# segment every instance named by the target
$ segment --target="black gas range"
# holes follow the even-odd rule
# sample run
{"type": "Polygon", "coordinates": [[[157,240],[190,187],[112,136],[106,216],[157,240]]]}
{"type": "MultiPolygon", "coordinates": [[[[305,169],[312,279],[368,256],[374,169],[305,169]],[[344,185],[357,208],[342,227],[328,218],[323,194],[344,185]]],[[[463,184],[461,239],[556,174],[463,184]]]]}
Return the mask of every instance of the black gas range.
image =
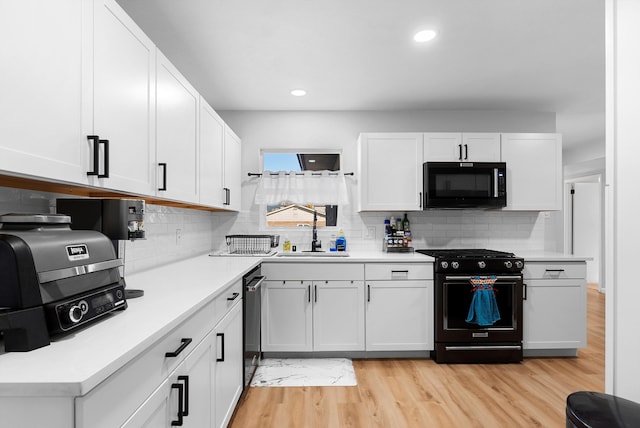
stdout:
{"type": "Polygon", "coordinates": [[[434,257],[435,323],[435,344],[434,359],[439,363],[509,363],[522,361],[522,336],[523,332],[522,319],[523,288],[522,273],[525,261],[512,253],[483,249],[423,249],[416,252],[434,257]]]}

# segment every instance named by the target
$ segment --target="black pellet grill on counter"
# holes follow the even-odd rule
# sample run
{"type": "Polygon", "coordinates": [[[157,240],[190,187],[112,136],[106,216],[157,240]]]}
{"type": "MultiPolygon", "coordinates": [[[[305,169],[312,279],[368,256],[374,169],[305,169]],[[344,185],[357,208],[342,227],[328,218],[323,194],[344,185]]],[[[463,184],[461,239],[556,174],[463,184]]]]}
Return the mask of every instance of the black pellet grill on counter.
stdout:
{"type": "Polygon", "coordinates": [[[127,307],[123,280],[120,274],[121,260],[117,258],[111,241],[104,234],[94,231],[70,230],[70,216],[58,214],[5,214],[0,217],[0,309],[0,330],[3,336],[5,352],[28,351],[48,345],[53,336],[74,330],[110,313],[127,307]]]}

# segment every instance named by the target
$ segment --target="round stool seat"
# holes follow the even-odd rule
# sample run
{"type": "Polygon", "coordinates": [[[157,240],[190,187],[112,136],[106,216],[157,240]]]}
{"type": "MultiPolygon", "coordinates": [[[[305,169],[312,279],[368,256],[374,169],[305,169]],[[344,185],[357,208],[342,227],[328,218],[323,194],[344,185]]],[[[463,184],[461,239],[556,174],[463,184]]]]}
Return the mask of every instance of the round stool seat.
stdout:
{"type": "Polygon", "coordinates": [[[640,427],[640,404],[625,399],[602,393],[594,392],[581,391],[572,393],[567,397],[566,408],[566,428],[595,428],[640,427]]]}

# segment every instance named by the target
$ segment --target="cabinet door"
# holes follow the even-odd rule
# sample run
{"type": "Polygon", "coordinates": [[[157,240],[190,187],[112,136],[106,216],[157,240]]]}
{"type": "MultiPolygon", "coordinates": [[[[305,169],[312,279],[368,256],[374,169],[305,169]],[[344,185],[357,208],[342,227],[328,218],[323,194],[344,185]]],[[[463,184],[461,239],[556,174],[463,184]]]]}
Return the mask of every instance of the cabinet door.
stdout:
{"type": "Polygon", "coordinates": [[[423,158],[424,162],[444,162],[459,161],[463,159],[462,133],[424,133],[424,154],[423,158]]]}
{"type": "Polygon", "coordinates": [[[523,348],[528,349],[575,349],[586,346],[586,281],[578,279],[535,280],[525,278],[526,288],[525,299],[523,303],[523,348]]]}
{"type": "Polygon", "coordinates": [[[423,134],[417,133],[405,133],[377,134],[361,134],[358,144],[359,182],[359,211],[375,210],[394,210],[413,211],[422,209],[422,182],[423,134]]]}
{"type": "Polygon", "coordinates": [[[433,350],[433,280],[409,280],[407,281],[366,281],[366,351],[374,351],[433,350]]]}
{"type": "Polygon", "coordinates": [[[224,200],[223,204],[225,208],[236,211],[239,211],[241,207],[241,141],[229,127],[225,125],[224,154],[224,183],[223,194],[224,200]]]}
{"type": "Polygon", "coordinates": [[[211,107],[206,102],[202,97],[200,97],[199,140],[199,149],[200,203],[204,205],[215,207],[222,208],[224,200],[223,197],[223,146],[225,135],[225,125],[223,121],[211,107]]]}
{"type": "Polygon", "coordinates": [[[176,369],[135,412],[123,425],[123,428],[154,427],[168,427],[178,423],[185,427],[202,427],[211,426],[212,406],[212,390],[213,380],[212,371],[214,354],[213,349],[213,333],[210,333],[176,369]]]}
{"type": "Polygon", "coordinates": [[[501,137],[499,133],[462,133],[462,161],[479,162],[499,162],[501,159],[501,137]]]}
{"type": "Polygon", "coordinates": [[[108,163],[108,178],[89,177],[90,184],[107,188],[149,195],[155,194],[155,70],[156,48],[152,42],[114,0],[93,0],[93,31],[89,31],[86,39],[84,81],[83,101],[84,107],[83,127],[86,133],[84,144],[88,145],[91,155],[86,161],[88,171],[93,169],[94,146],[86,140],[86,135],[95,135],[108,142],[108,155],[104,151],[106,146],[100,145],[98,156],[100,162],[99,173],[104,174],[108,163]]]}
{"type": "Polygon", "coordinates": [[[541,211],[558,210],[562,209],[562,151],[561,136],[557,134],[502,134],[502,161],[506,162],[507,170],[507,205],[503,210],[524,210],[541,211]]]}
{"type": "Polygon", "coordinates": [[[162,53],[157,51],[156,102],[157,132],[158,196],[188,202],[199,202],[198,191],[198,147],[197,143],[199,95],[189,83],[162,53]]]}
{"type": "Polygon", "coordinates": [[[0,56],[2,60],[2,78],[0,84],[0,170],[40,177],[80,183],[86,182],[86,167],[88,162],[87,141],[81,130],[82,64],[82,53],[81,44],[83,21],[81,2],[76,0],[64,0],[52,2],[43,2],[36,0],[0,1],[0,56]]]}
{"type": "Polygon", "coordinates": [[[364,281],[313,281],[313,351],[363,351],[365,342],[364,309],[364,281]]]}
{"type": "Polygon", "coordinates": [[[262,317],[262,351],[267,352],[300,352],[313,350],[313,334],[311,292],[312,285],[311,281],[295,281],[264,281],[263,286],[262,317]]]}
{"type": "MultiPolygon", "coordinates": [[[[215,406],[214,419],[215,427],[225,427],[229,423],[237,402],[242,392],[244,359],[243,352],[243,330],[242,301],[238,301],[225,317],[215,328],[216,352],[216,359],[214,373],[214,392],[213,401],[215,406]]],[[[193,425],[197,426],[210,426],[208,425],[193,425]]]]}

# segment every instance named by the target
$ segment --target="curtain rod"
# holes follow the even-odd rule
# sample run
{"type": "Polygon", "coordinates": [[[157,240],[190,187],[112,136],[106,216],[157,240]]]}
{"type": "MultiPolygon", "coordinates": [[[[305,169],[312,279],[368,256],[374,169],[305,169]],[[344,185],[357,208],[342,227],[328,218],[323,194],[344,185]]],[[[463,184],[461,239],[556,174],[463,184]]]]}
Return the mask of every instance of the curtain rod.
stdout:
{"type": "MultiPolygon", "coordinates": [[[[264,174],[260,173],[253,173],[249,172],[247,176],[253,176],[260,177],[264,174]]],[[[355,172],[347,172],[349,173],[344,173],[345,176],[353,176],[355,172]]],[[[275,176],[279,175],[281,173],[277,172],[271,172],[270,175],[275,176]]],[[[322,175],[322,173],[318,172],[314,172],[310,174],[313,175],[322,175]]],[[[338,175],[338,172],[329,172],[329,175],[338,175]]],[[[297,173],[296,171],[295,175],[304,175],[304,173],[303,172],[297,173]]],[[[289,175],[292,173],[286,172],[285,175],[289,175]]]]}

